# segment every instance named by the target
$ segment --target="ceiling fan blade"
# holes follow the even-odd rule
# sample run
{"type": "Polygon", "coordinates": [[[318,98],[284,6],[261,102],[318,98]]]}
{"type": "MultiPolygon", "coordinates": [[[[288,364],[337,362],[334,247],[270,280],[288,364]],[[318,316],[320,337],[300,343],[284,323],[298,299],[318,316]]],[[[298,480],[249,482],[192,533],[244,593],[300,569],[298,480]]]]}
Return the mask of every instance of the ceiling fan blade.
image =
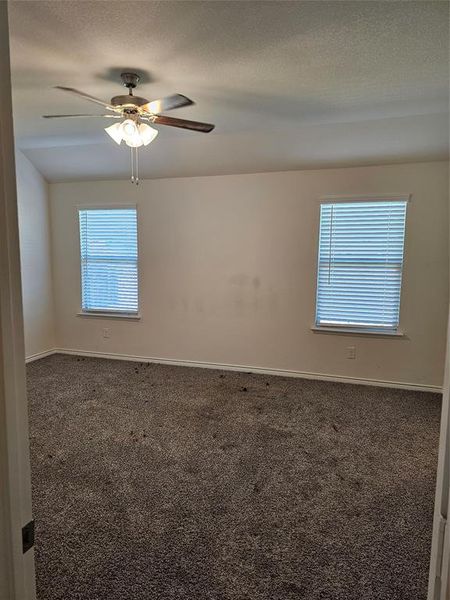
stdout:
{"type": "Polygon", "coordinates": [[[214,129],[215,125],[211,124],[181,119],[169,117],[162,115],[156,115],[152,120],[155,124],[166,125],[196,131],[207,133],[214,129]]]}
{"type": "Polygon", "coordinates": [[[120,119],[121,115],[106,114],[102,115],[80,114],[73,114],[69,115],[42,115],[42,117],[47,119],[58,118],[87,118],[107,118],[120,119]]]}
{"type": "Polygon", "coordinates": [[[55,88],[75,95],[95,103],[100,105],[110,110],[115,111],[116,109],[103,101],[73,88],[66,87],[62,86],[55,86],[55,88]]]}
{"type": "Polygon", "coordinates": [[[173,95],[149,102],[141,107],[144,110],[153,114],[158,114],[170,110],[194,104],[192,100],[183,95],[179,94],[173,94],[173,95]]]}

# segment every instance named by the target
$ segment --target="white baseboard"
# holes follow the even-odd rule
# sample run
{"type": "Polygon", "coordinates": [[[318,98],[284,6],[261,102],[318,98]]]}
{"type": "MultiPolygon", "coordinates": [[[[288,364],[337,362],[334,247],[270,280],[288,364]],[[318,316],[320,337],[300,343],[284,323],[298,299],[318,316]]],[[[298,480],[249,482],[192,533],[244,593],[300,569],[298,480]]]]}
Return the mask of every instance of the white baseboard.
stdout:
{"type": "Polygon", "coordinates": [[[51,349],[46,351],[45,351],[34,354],[27,357],[26,358],[26,363],[30,363],[42,358],[44,358],[51,355],[56,353],[58,351],[55,349],[51,349]]]}
{"type": "MultiPolygon", "coordinates": [[[[439,393],[443,393],[441,386],[417,384],[405,382],[391,381],[387,381],[375,379],[364,379],[352,377],[345,377],[334,375],[278,369],[271,369],[245,365],[239,365],[193,361],[187,360],[177,360],[162,358],[142,356],[115,354],[100,352],[92,352],[74,349],[58,348],[42,354],[46,356],[53,354],[62,354],[109,359],[172,365],[243,372],[249,372],[259,374],[300,378],[314,380],[392,388],[439,393]]],[[[42,357],[36,354],[31,360],[35,360],[42,357]]]]}

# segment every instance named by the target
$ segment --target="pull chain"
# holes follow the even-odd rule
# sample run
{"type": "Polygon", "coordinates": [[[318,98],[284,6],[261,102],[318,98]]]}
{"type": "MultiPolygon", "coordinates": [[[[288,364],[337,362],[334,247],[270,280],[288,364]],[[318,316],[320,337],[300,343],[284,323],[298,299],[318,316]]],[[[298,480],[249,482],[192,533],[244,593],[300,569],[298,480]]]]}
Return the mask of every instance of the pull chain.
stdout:
{"type": "Polygon", "coordinates": [[[138,149],[136,146],[135,151],[135,184],[138,185],[139,185],[139,166],[138,153],[138,149]]]}
{"type": "Polygon", "coordinates": [[[130,151],[131,173],[131,182],[136,185],[139,185],[139,169],[138,152],[138,148],[130,147],[130,151]]]}

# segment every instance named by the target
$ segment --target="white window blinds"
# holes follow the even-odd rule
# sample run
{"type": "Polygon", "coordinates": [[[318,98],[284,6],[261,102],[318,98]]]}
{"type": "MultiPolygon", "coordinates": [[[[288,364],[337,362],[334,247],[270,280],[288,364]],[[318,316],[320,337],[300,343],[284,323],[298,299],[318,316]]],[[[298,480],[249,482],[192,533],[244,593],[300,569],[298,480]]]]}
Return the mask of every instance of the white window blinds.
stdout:
{"type": "Polygon", "coordinates": [[[325,203],[321,204],[316,316],[316,325],[394,330],[398,327],[399,319],[406,212],[406,201],[369,201],[325,203]]]}
{"type": "Polygon", "coordinates": [[[106,209],[79,209],[82,297],[82,310],[95,312],[138,313],[138,278],[137,219],[136,208],[108,208],[106,209]]]}

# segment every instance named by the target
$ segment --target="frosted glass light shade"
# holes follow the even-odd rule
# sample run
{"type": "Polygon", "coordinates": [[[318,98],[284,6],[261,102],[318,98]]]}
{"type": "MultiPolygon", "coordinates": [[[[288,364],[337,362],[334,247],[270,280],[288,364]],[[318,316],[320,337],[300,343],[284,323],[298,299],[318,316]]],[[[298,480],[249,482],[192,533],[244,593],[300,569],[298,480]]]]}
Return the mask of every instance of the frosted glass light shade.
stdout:
{"type": "Polygon", "coordinates": [[[127,119],[122,122],[121,126],[124,139],[127,137],[131,137],[137,134],[137,127],[134,121],[130,119],[127,119]]]}
{"type": "Polygon", "coordinates": [[[139,147],[144,144],[140,136],[138,127],[134,121],[130,119],[126,119],[121,125],[122,131],[122,136],[126,144],[131,147],[139,147]]]}
{"type": "Polygon", "coordinates": [[[133,136],[129,136],[126,138],[124,138],[124,140],[128,147],[137,148],[143,145],[143,143],[138,133],[137,135],[133,136]]]}
{"type": "Polygon", "coordinates": [[[105,128],[106,133],[118,144],[120,145],[123,138],[122,131],[122,124],[120,123],[114,123],[114,124],[110,126],[105,128]]]}
{"type": "Polygon", "coordinates": [[[159,132],[155,129],[148,125],[143,123],[142,122],[139,126],[139,133],[142,141],[145,146],[149,144],[155,139],[159,132]]]}

